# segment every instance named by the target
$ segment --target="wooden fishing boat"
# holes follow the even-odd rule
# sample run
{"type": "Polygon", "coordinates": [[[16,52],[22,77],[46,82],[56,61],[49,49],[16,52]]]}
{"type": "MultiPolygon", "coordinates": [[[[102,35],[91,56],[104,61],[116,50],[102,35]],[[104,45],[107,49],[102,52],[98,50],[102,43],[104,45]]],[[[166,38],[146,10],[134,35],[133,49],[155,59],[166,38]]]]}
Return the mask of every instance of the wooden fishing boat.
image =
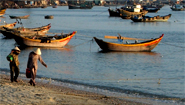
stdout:
{"type": "Polygon", "coordinates": [[[120,43],[122,44],[116,43],[106,42],[102,40],[95,37],[94,38],[96,42],[103,51],[113,51],[128,52],[149,52],[155,48],[162,39],[164,35],[163,33],[159,38],[152,39],[142,42],[132,43],[128,44],[120,43]]]}
{"type": "Polygon", "coordinates": [[[7,9],[1,9],[0,12],[0,17],[4,15],[6,10],[7,9]]]}
{"type": "Polygon", "coordinates": [[[5,13],[6,9],[4,9],[6,8],[2,9],[1,8],[0,13],[5,13]]]}
{"type": "Polygon", "coordinates": [[[81,5],[77,5],[69,4],[68,7],[70,9],[90,9],[94,6],[88,5],[84,5],[86,6],[81,5]]]}
{"type": "Polygon", "coordinates": [[[42,5],[41,8],[47,8],[47,5],[42,5]]]}
{"type": "Polygon", "coordinates": [[[0,30],[2,34],[8,38],[11,38],[12,37],[10,33],[9,35],[9,32],[16,32],[20,34],[21,36],[26,35],[27,36],[40,35],[44,35],[49,31],[50,27],[46,28],[45,28],[34,30],[26,28],[27,29],[23,28],[17,28],[11,29],[4,27],[4,30],[0,30]]]}
{"type": "Polygon", "coordinates": [[[13,38],[12,34],[11,33],[11,32],[15,32],[20,34],[21,35],[31,36],[36,35],[45,35],[49,30],[51,26],[50,25],[49,23],[48,25],[34,28],[23,28],[25,27],[11,28],[12,29],[5,27],[4,26],[1,30],[0,28],[0,32],[7,38],[13,38]]]}
{"type": "Polygon", "coordinates": [[[93,6],[92,2],[86,2],[82,3],[68,3],[68,8],[71,9],[92,9],[93,7],[93,6]]]}
{"type": "Polygon", "coordinates": [[[51,23],[48,24],[43,26],[32,28],[23,28],[26,29],[37,30],[45,28],[51,27],[51,23]]]}
{"type": "Polygon", "coordinates": [[[179,4],[176,4],[174,5],[170,8],[174,11],[185,11],[185,7],[184,7],[179,4]]]}
{"type": "MultiPolygon", "coordinates": [[[[51,23],[48,24],[43,26],[32,28],[19,27],[10,29],[8,29],[8,31],[12,30],[11,31],[15,30],[16,31],[17,30],[22,31],[20,30],[24,31],[28,31],[26,30],[30,31],[28,30],[36,31],[44,29],[50,29],[51,25],[51,23]]],[[[8,28],[9,28],[9,27],[8,26],[8,28]]]]}
{"type": "Polygon", "coordinates": [[[137,22],[159,22],[168,21],[168,20],[171,16],[171,14],[170,14],[163,16],[158,16],[160,15],[151,17],[150,16],[136,17],[131,18],[132,21],[137,22]]]}
{"type": "Polygon", "coordinates": [[[57,5],[54,5],[51,7],[56,8],[57,8],[57,5]]]}
{"type": "Polygon", "coordinates": [[[120,16],[130,16],[143,15],[143,16],[147,14],[149,12],[144,10],[143,11],[139,12],[132,12],[122,9],[120,9],[120,16]]]}
{"type": "Polygon", "coordinates": [[[0,13],[0,17],[1,17],[6,13],[0,13]]]}
{"type": "Polygon", "coordinates": [[[142,9],[148,11],[148,13],[157,13],[160,9],[160,7],[159,7],[155,5],[156,6],[151,5],[147,5],[145,6],[141,6],[144,8],[142,9]]]}
{"type": "Polygon", "coordinates": [[[47,15],[46,14],[45,19],[53,19],[55,17],[52,15],[47,15]]]}
{"type": "Polygon", "coordinates": [[[31,15],[18,16],[15,16],[11,15],[9,17],[12,19],[29,19],[27,18],[31,15]]]}
{"type": "Polygon", "coordinates": [[[12,32],[12,34],[14,35],[13,39],[14,38],[18,45],[19,44],[21,46],[25,46],[40,47],[45,47],[60,48],[65,46],[77,32],[78,31],[73,31],[72,33],[66,34],[57,35],[51,36],[41,36],[37,35],[33,36],[20,36],[19,34],[15,33],[12,32]]]}
{"type": "Polygon", "coordinates": [[[143,10],[145,10],[149,12],[147,13],[156,13],[161,9],[157,8],[147,8],[143,10]]]}
{"type": "Polygon", "coordinates": [[[137,15],[142,15],[143,16],[147,14],[149,12],[147,11],[142,9],[141,5],[131,5],[133,6],[129,6],[121,7],[120,11],[120,15],[122,18],[123,19],[128,19],[137,15]]]}
{"type": "Polygon", "coordinates": [[[3,27],[11,28],[16,27],[14,26],[18,23],[16,22],[12,23],[6,24],[3,25],[0,25],[0,29],[3,29],[3,27]]]}
{"type": "Polygon", "coordinates": [[[112,16],[116,17],[120,17],[120,10],[117,8],[114,10],[110,8],[108,9],[109,13],[109,16],[112,17],[112,16]]]}

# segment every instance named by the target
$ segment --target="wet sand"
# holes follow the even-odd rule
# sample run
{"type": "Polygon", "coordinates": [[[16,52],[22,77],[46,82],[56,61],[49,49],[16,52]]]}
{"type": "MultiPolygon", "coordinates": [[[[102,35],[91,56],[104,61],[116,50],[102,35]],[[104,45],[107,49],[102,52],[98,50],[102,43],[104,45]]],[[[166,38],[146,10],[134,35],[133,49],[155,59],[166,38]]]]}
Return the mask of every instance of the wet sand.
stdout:
{"type": "Polygon", "coordinates": [[[32,86],[28,83],[29,79],[26,80],[19,77],[18,82],[19,83],[15,82],[12,83],[10,80],[10,76],[2,74],[0,74],[0,104],[2,105],[6,104],[23,105],[23,104],[30,105],[34,104],[35,105],[57,105],[55,104],[64,105],[145,105],[147,104],[130,101],[125,100],[116,98],[90,92],[76,90],[69,88],[61,86],[50,84],[49,83],[37,82],[36,86],[32,86]]]}

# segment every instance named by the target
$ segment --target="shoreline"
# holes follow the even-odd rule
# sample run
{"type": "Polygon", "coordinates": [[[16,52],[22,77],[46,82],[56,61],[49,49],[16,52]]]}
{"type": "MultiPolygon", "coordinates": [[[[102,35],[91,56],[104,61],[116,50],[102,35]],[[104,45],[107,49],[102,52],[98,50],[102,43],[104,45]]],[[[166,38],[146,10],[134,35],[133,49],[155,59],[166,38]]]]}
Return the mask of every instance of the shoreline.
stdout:
{"type": "Polygon", "coordinates": [[[91,92],[84,91],[80,90],[77,90],[70,88],[47,83],[39,82],[37,82],[36,87],[32,86],[28,83],[29,79],[23,79],[20,77],[18,77],[18,83],[15,82],[11,83],[9,75],[3,74],[0,73],[0,79],[1,87],[0,89],[1,93],[0,98],[1,96],[1,102],[0,104],[37,104],[46,104],[44,105],[53,104],[67,104],[72,105],[76,104],[81,105],[81,104],[92,105],[123,105],[121,104],[128,105],[147,105],[149,104],[132,101],[131,101],[124,99],[120,99],[115,97],[111,97],[104,95],[91,92]]]}

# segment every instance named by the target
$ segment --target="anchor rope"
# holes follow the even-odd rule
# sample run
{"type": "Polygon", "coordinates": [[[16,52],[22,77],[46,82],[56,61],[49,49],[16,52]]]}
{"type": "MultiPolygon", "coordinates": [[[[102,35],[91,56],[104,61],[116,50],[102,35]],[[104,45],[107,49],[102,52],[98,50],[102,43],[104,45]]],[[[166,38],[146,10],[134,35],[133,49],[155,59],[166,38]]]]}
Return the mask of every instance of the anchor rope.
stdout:
{"type": "Polygon", "coordinates": [[[97,16],[106,12],[108,11],[106,10],[107,11],[103,11],[97,14],[91,16],[97,16]]]}
{"type": "Polygon", "coordinates": [[[5,44],[6,40],[0,45],[3,46],[5,44]]]}
{"type": "Polygon", "coordinates": [[[87,43],[92,41],[93,40],[89,40],[85,42],[74,46],[71,48],[79,47],[77,46],[83,45],[87,43]]]}
{"type": "Polygon", "coordinates": [[[180,22],[177,18],[176,20],[176,17],[172,15],[173,18],[175,18],[175,20],[174,22],[178,21],[177,22],[179,21],[180,22]]]}
{"type": "Polygon", "coordinates": [[[181,46],[179,46],[171,44],[165,42],[161,42],[161,43],[165,43],[164,44],[176,47],[181,48],[185,48],[185,47],[181,46]]]}

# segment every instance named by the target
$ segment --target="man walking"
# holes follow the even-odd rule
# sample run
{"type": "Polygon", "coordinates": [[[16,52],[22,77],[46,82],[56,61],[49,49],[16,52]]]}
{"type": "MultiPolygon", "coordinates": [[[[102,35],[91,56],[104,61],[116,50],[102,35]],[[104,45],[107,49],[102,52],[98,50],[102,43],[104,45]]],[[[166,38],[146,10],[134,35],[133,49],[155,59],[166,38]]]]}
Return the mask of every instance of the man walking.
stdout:
{"type": "Polygon", "coordinates": [[[16,47],[10,51],[12,52],[7,56],[7,60],[11,63],[9,63],[10,68],[10,72],[11,82],[16,81],[14,82],[18,82],[17,79],[19,75],[20,70],[19,69],[19,64],[18,55],[19,55],[21,50],[17,47],[16,47]],[[15,77],[14,75],[15,73],[15,77]]]}

